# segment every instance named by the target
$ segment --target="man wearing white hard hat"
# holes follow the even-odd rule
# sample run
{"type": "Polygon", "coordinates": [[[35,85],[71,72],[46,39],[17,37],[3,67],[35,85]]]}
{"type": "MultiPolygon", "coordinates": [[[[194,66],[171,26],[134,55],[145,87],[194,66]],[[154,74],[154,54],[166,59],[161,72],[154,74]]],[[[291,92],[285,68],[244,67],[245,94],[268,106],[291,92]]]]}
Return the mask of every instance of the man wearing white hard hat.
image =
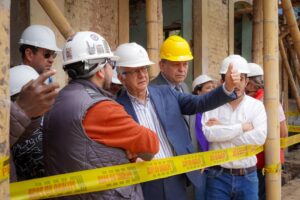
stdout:
{"type": "MultiPolygon", "coordinates": [[[[129,163],[132,157],[128,158],[127,153],[131,155],[133,154],[142,159],[147,160],[151,160],[158,150],[158,140],[156,134],[152,131],[136,123],[126,112],[123,107],[114,101],[111,94],[107,91],[111,83],[114,65],[114,61],[118,58],[112,53],[106,40],[100,35],[94,32],[86,31],[76,33],[73,37],[68,39],[63,49],[63,67],[71,79],[68,85],[61,90],[53,107],[45,116],[44,121],[44,133],[45,169],[47,175],[55,175],[65,173],[129,163]]],[[[60,199],[123,199],[142,200],[143,198],[140,184],[103,191],[59,198],[60,199]]]]}
{"type": "MultiPolygon", "coordinates": [[[[120,58],[117,62],[117,70],[119,79],[127,91],[122,93],[116,100],[124,106],[126,111],[140,124],[156,132],[159,138],[160,146],[159,152],[155,155],[155,159],[171,157],[177,155],[182,155],[196,152],[189,134],[188,126],[187,128],[182,114],[188,115],[192,115],[198,112],[203,112],[217,107],[227,102],[232,101],[236,97],[232,90],[239,81],[239,75],[229,69],[226,79],[225,87],[227,88],[229,94],[225,93],[222,85],[213,92],[203,96],[199,96],[178,92],[167,85],[157,86],[148,86],[149,82],[148,68],[155,63],[151,62],[146,51],[142,46],[135,43],[126,43],[117,47],[115,54],[120,58]]],[[[202,181],[202,177],[199,170],[188,173],[148,182],[142,184],[144,198],[147,200],[185,200],[188,198],[186,188],[188,182],[191,181],[195,187],[201,187],[202,181]]]]}
{"type": "MultiPolygon", "coordinates": [[[[250,72],[248,75],[249,79],[249,81],[246,87],[246,91],[247,95],[251,96],[256,99],[263,101],[264,97],[264,84],[263,77],[264,73],[262,67],[259,65],[255,63],[249,63],[248,65],[250,72]]],[[[266,198],[265,185],[265,177],[263,173],[263,170],[265,166],[264,152],[260,152],[257,156],[257,170],[259,182],[259,199],[261,200],[265,200],[266,198]]],[[[278,109],[279,113],[280,131],[280,138],[283,138],[288,136],[288,130],[285,116],[284,111],[281,104],[279,103],[278,109]]],[[[280,158],[282,165],[284,162],[284,154],[283,150],[280,150],[280,158]]]]}
{"type": "Polygon", "coordinates": [[[45,71],[50,70],[58,52],[62,50],[56,46],[56,41],[55,34],[51,29],[46,26],[42,25],[31,25],[24,30],[21,36],[19,43],[20,45],[19,50],[22,56],[22,60],[23,64],[28,65],[32,67],[40,74],[45,71]]]}
{"type": "MultiPolygon", "coordinates": [[[[247,61],[242,57],[238,55],[231,55],[224,59],[221,65],[220,73],[223,81],[230,62],[232,63],[235,69],[241,73],[241,82],[235,89],[236,94],[239,95],[237,99],[213,110],[203,113],[202,122],[203,132],[209,142],[209,150],[217,150],[235,147],[245,145],[263,145],[265,141],[267,133],[267,119],[265,109],[263,103],[245,94],[245,88],[248,82],[247,74],[250,72],[249,70],[247,61]]],[[[208,168],[207,177],[206,198],[207,200],[218,199],[229,199],[252,200],[258,200],[258,182],[256,168],[257,157],[253,156],[239,160],[222,164],[208,168]]]]}
{"type": "MultiPolygon", "coordinates": [[[[10,169],[10,180],[11,182],[40,177],[43,175],[43,167],[41,163],[42,156],[41,151],[41,146],[33,145],[32,141],[28,142],[31,145],[25,144],[29,137],[34,137],[39,139],[39,129],[41,122],[41,117],[45,112],[49,110],[53,103],[57,93],[58,84],[52,83],[48,85],[44,83],[46,79],[53,75],[55,71],[49,71],[39,75],[32,67],[25,65],[19,65],[10,69],[10,91],[11,99],[10,122],[10,146],[11,150],[10,169]],[[15,168],[15,163],[17,167],[17,172],[15,168]]],[[[37,140],[33,141],[37,143],[37,140]]]]}

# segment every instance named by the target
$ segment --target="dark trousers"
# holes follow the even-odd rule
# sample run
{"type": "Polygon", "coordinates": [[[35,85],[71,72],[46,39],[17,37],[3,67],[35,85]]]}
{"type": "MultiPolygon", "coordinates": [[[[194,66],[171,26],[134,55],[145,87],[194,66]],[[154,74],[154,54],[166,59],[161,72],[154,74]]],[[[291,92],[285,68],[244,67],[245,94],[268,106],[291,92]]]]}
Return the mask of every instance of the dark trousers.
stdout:
{"type": "Polygon", "coordinates": [[[146,200],[187,200],[187,198],[188,200],[186,186],[187,188],[187,178],[185,174],[180,174],[182,175],[178,175],[162,179],[155,180],[143,183],[142,182],[142,187],[144,198],[146,200]]]}

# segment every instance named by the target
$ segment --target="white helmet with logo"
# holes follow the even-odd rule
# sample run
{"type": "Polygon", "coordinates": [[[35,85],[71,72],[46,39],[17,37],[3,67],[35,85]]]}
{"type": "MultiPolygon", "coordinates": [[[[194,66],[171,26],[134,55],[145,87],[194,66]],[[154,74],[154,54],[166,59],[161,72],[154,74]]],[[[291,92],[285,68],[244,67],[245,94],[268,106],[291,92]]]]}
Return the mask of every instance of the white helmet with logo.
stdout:
{"type": "Polygon", "coordinates": [[[155,63],[151,61],[150,60],[146,50],[140,45],[136,43],[125,43],[120,45],[116,48],[115,54],[117,56],[121,58],[116,62],[117,67],[118,66],[123,67],[139,67],[143,66],[152,65],[155,63]]]}
{"type": "Polygon", "coordinates": [[[70,66],[76,63],[79,63],[78,67],[81,69],[74,69],[74,65],[72,71],[76,70],[77,72],[76,77],[87,77],[95,73],[104,66],[109,60],[114,60],[114,61],[118,59],[118,57],[114,55],[111,51],[110,47],[105,39],[100,35],[94,32],[86,31],[78,32],[72,37],[68,39],[63,49],[63,65],[65,70],[68,71],[70,66]],[[83,67],[82,62],[84,65],[83,67]]]}
{"type": "Polygon", "coordinates": [[[203,74],[205,75],[202,75],[198,76],[194,81],[193,80],[192,87],[194,91],[195,87],[199,85],[200,84],[207,83],[205,82],[213,81],[213,79],[207,75],[203,74]]]}
{"type": "Polygon", "coordinates": [[[39,76],[39,75],[36,71],[36,70],[31,67],[27,65],[20,65],[10,68],[10,96],[12,96],[19,93],[24,85],[28,83],[29,81],[37,79],[39,76]]]}
{"type": "Polygon", "coordinates": [[[263,76],[264,74],[263,70],[261,66],[255,63],[248,63],[248,67],[250,71],[250,74],[249,72],[248,77],[263,76]]]}
{"type": "Polygon", "coordinates": [[[226,74],[229,64],[232,63],[234,69],[238,70],[239,73],[248,74],[250,72],[248,66],[248,64],[245,58],[244,58],[239,55],[231,55],[227,57],[222,61],[222,62],[219,74],[226,74]]]}
{"type": "Polygon", "coordinates": [[[58,48],[56,44],[56,40],[54,32],[49,28],[47,26],[39,25],[31,25],[24,30],[20,39],[19,44],[24,44],[47,49],[54,51],[60,51],[62,50],[58,48]]]}

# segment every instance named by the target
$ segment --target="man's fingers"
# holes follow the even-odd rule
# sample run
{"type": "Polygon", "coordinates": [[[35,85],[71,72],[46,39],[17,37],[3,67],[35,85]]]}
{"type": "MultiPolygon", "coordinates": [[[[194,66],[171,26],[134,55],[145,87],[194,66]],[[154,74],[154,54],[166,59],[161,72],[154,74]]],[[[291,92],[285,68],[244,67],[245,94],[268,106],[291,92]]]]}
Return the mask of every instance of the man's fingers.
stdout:
{"type": "Polygon", "coordinates": [[[40,83],[44,83],[49,77],[54,75],[56,72],[56,70],[52,69],[50,70],[45,72],[41,74],[40,75],[35,81],[35,82],[40,83]]]}
{"type": "Polygon", "coordinates": [[[57,83],[52,83],[50,84],[41,86],[41,93],[46,94],[44,93],[48,93],[59,88],[59,84],[57,83]]]}
{"type": "Polygon", "coordinates": [[[233,64],[231,62],[228,67],[227,72],[229,72],[231,75],[233,71],[233,64]]]}

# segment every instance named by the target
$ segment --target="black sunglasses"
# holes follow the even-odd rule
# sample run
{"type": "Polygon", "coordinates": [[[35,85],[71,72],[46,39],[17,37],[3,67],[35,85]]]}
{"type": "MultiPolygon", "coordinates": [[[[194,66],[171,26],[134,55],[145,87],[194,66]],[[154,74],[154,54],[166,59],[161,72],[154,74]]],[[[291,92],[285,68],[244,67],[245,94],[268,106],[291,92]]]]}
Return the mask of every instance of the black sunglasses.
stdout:
{"type": "Polygon", "coordinates": [[[46,59],[50,58],[51,55],[53,59],[55,59],[57,55],[57,52],[48,50],[45,50],[44,53],[44,58],[46,59]]]}

